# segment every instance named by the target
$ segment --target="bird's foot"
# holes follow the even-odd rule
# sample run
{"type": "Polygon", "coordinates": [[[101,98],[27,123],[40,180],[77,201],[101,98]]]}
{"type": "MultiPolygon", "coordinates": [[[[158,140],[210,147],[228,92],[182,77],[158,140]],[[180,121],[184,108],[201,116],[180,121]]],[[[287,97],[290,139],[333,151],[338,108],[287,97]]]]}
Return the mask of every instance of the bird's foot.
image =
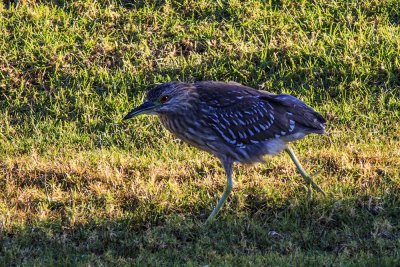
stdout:
{"type": "MultiPolygon", "coordinates": [[[[306,172],[301,165],[294,152],[290,147],[287,147],[285,150],[289,155],[292,160],[295,164],[298,170],[303,178],[307,184],[308,190],[308,197],[310,200],[311,196],[311,186],[318,192],[320,192],[325,198],[326,196],[325,192],[313,181],[313,180],[306,172]]],[[[317,175],[319,172],[318,170],[313,176],[317,175]]]]}
{"type": "MultiPolygon", "coordinates": [[[[326,193],[315,183],[311,177],[311,176],[307,175],[306,173],[300,172],[303,178],[307,184],[307,192],[308,198],[310,201],[312,193],[312,188],[323,195],[325,197],[326,197],[326,193]]],[[[320,171],[320,170],[318,171],[312,175],[314,178],[320,171]]]]}

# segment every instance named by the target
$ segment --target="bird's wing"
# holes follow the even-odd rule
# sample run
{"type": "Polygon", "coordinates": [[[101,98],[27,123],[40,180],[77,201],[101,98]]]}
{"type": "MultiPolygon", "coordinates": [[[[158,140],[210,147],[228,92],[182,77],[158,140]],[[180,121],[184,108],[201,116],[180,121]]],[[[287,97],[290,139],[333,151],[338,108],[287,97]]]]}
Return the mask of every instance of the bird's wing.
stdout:
{"type": "Polygon", "coordinates": [[[269,102],[272,106],[276,108],[277,112],[285,112],[289,113],[292,120],[293,120],[307,132],[311,132],[316,133],[323,134],[324,132],[326,120],[317,112],[302,101],[294,96],[283,94],[276,95],[272,94],[266,94],[260,97],[262,99],[269,102]]]}
{"type": "Polygon", "coordinates": [[[289,133],[290,125],[290,121],[286,113],[278,114],[269,103],[256,97],[247,97],[229,106],[212,108],[210,114],[209,112],[211,124],[216,131],[228,142],[232,144],[250,144],[274,138],[278,138],[289,133]]]}
{"type": "Polygon", "coordinates": [[[262,95],[268,95],[268,93],[258,91],[254,89],[237,84],[216,82],[202,82],[201,86],[197,86],[199,89],[200,98],[203,103],[202,110],[203,117],[224,140],[230,144],[243,145],[252,144],[285,135],[294,130],[294,121],[289,120],[289,114],[285,112],[281,113],[277,113],[275,108],[269,101],[262,99],[262,95]]]}
{"type": "Polygon", "coordinates": [[[204,117],[217,133],[227,142],[234,145],[242,145],[253,144],[271,139],[285,137],[289,140],[293,140],[308,133],[323,133],[325,121],[322,116],[309,107],[302,101],[290,95],[277,95],[262,91],[258,91],[252,88],[235,83],[211,82],[202,82],[200,83],[195,83],[202,102],[202,113],[204,117]],[[300,136],[295,134],[301,132],[300,136]]]}

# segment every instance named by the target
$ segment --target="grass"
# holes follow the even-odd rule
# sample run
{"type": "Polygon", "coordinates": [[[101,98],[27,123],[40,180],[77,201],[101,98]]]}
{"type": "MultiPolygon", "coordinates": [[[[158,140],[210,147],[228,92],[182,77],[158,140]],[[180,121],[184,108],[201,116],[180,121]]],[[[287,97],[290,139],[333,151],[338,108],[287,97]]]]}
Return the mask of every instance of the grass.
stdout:
{"type": "Polygon", "coordinates": [[[400,2],[396,0],[369,1],[191,1],[7,1],[0,3],[0,258],[2,265],[63,265],[151,265],[228,266],[233,265],[322,266],[391,266],[400,264],[400,38],[400,2]],[[229,80],[277,93],[289,93],[302,99],[328,118],[328,135],[307,137],[293,146],[309,173],[322,170],[316,181],[329,194],[326,198],[316,195],[308,202],[302,179],[286,154],[271,158],[264,165],[236,166],[234,173],[235,184],[233,192],[215,222],[210,227],[203,224],[225,187],[225,176],[217,160],[209,155],[179,142],[162,128],[156,118],[141,117],[122,124],[121,119],[129,110],[140,102],[146,90],[155,84],[172,80],[229,80]]]}

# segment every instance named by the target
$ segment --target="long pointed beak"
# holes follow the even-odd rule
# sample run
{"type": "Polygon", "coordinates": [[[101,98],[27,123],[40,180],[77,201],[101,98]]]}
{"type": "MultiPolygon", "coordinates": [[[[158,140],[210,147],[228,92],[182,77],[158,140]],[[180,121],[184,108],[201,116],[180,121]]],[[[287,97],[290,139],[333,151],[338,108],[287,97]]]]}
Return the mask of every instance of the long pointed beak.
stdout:
{"type": "Polygon", "coordinates": [[[135,108],[128,113],[123,119],[124,120],[126,120],[138,115],[142,114],[146,114],[149,111],[153,110],[156,106],[154,103],[148,101],[146,102],[145,102],[141,105],[135,108]]]}

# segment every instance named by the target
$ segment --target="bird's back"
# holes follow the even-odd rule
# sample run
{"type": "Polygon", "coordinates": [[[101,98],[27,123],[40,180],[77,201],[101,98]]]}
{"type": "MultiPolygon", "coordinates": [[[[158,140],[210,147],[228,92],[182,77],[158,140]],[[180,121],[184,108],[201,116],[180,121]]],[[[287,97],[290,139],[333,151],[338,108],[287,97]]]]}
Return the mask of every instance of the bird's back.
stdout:
{"type": "MultiPolygon", "coordinates": [[[[210,113],[214,112],[219,114],[222,120],[220,123],[226,122],[224,119],[233,121],[225,126],[246,126],[245,128],[257,126],[257,124],[263,125],[263,121],[272,125],[259,133],[258,138],[265,139],[270,138],[271,133],[277,134],[282,131],[293,133],[300,131],[307,133],[312,133],[323,134],[326,121],[322,116],[313,109],[297,98],[293,96],[285,94],[274,94],[264,91],[257,90],[237,83],[231,83],[208,81],[194,83],[200,99],[206,108],[210,107],[210,113]],[[238,123],[238,118],[242,118],[241,122],[245,119],[247,123],[238,123]],[[291,120],[296,124],[292,130],[290,124],[291,120]]],[[[241,128],[239,127],[229,127],[233,130],[232,128],[241,128]]]]}

